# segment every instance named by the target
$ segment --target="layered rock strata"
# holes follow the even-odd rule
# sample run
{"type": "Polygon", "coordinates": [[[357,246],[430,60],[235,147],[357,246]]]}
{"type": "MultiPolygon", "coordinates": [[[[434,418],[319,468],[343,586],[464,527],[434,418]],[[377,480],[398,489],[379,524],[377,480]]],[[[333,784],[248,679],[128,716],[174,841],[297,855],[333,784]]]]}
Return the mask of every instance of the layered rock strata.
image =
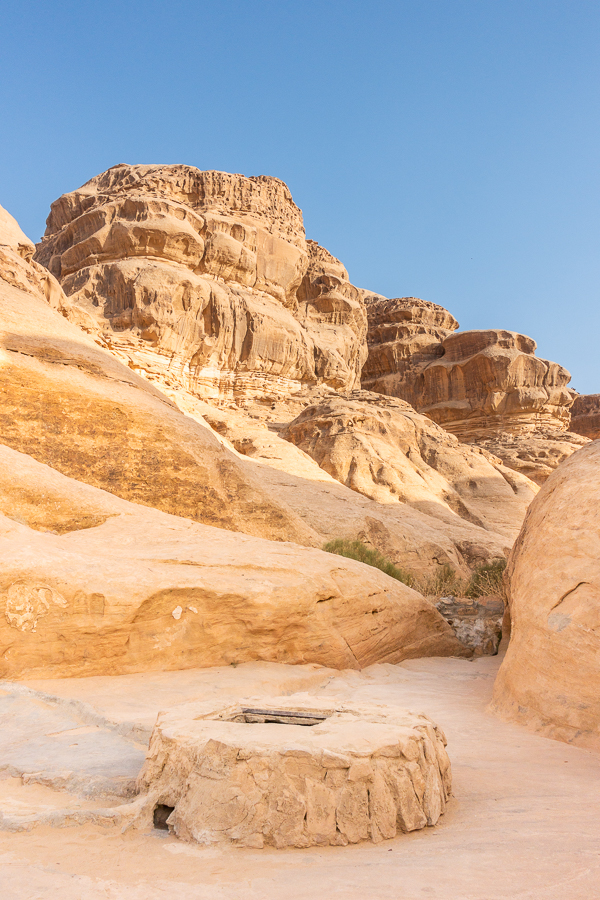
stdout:
{"type": "Polygon", "coordinates": [[[550,477],[531,505],[508,564],[509,596],[512,627],[510,643],[495,684],[493,706],[503,716],[530,726],[551,737],[600,749],[600,443],[592,442],[565,461],[550,477]]]}
{"type": "Polygon", "coordinates": [[[594,394],[592,395],[580,395],[576,396],[571,411],[571,431],[583,436],[592,440],[600,439],[600,394],[594,394]]]}
{"type": "Polygon", "coordinates": [[[409,656],[466,654],[451,629],[432,604],[415,591],[362,564],[294,544],[273,542],[203,525],[131,503],[67,477],[25,455],[0,445],[0,677],[59,677],[222,665],[259,659],[289,663],[311,662],[338,668],[360,668],[378,661],[398,662],[409,656]]]}
{"type": "Polygon", "coordinates": [[[146,761],[138,782],[147,799],[136,824],[149,826],[152,816],[163,815],[166,826],[181,839],[206,844],[228,842],[248,847],[307,847],[317,845],[345,845],[367,840],[378,842],[437,823],[451,792],[451,771],[443,732],[427,717],[388,706],[330,705],[305,694],[285,697],[258,697],[223,706],[192,702],[160,714],[152,736],[146,761]]]}
{"type": "Polygon", "coordinates": [[[0,262],[0,414],[2,442],[69,475],[128,499],[214,525],[277,539],[294,539],[306,543],[318,543],[315,535],[299,519],[269,497],[233,453],[225,449],[211,430],[184,416],[166,396],[128,368],[50,306],[45,288],[49,282],[57,295],[56,305],[63,308],[67,300],[52,275],[5,244],[7,263],[0,262]]]}
{"type": "Polygon", "coordinates": [[[525,512],[537,490],[529,480],[502,466],[498,459],[477,448],[467,446],[423,415],[419,414],[406,402],[363,391],[344,395],[333,395],[306,409],[281,432],[283,436],[312,457],[323,469],[343,484],[381,503],[406,503],[429,515],[444,517],[449,522],[458,517],[484,528],[502,533],[514,540],[525,512]]]}
{"type": "Polygon", "coordinates": [[[518,434],[540,426],[566,428],[573,397],[566,387],[571,377],[563,367],[535,357],[536,344],[532,339],[514,332],[499,330],[456,332],[459,323],[442,307],[413,298],[387,300],[367,297],[369,355],[363,371],[362,383],[365,388],[403,399],[464,440],[476,440],[500,430],[518,434]]]}
{"type": "Polygon", "coordinates": [[[240,176],[182,166],[119,166],[111,169],[53,203],[46,231],[36,257],[59,279],[70,300],[69,318],[102,337],[136,369],[160,372],[164,379],[201,397],[242,402],[251,397],[284,397],[303,385],[323,382],[342,389],[356,386],[366,354],[366,313],[360,292],[349,283],[345,267],[315,243],[306,241],[301,214],[285,184],[276,178],[240,176]]]}
{"type": "Polygon", "coordinates": [[[457,321],[442,307],[414,298],[387,299],[365,295],[369,325],[368,335],[369,355],[363,371],[363,388],[403,399],[463,441],[487,447],[507,465],[541,483],[560,461],[581,446],[580,441],[566,432],[569,424],[572,393],[567,387],[571,376],[563,367],[535,356],[536,344],[532,339],[514,332],[499,330],[457,332],[457,321]]]}
{"type": "Polygon", "coordinates": [[[420,383],[423,370],[429,363],[443,356],[442,341],[459,327],[457,320],[444,308],[436,304],[413,297],[387,299],[383,297],[363,292],[368,318],[368,356],[362,371],[362,385],[365,389],[404,399],[420,411],[423,389],[420,383]]]}

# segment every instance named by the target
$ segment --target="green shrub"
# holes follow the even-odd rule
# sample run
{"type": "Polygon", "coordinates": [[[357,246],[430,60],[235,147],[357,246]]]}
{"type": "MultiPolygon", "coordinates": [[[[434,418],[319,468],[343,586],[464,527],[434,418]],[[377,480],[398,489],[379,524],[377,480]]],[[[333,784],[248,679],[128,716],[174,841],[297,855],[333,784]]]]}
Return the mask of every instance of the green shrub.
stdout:
{"type": "Polygon", "coordinates": [[[478,566],[474,571],[465,589],[465,596],[474,599],[478,597],[496,594],[503,595],[503,576],[507,563],[506,559],[502,558],[498,558],[489,563],[478,566]]]}
{"type": "Polygon", "coordinates": [[[413,577],[408,573],[397,567],[377,550],[368,547],[360,541],[353,541],[338,539],[325,544],[322,549],[327,552],[356,560],[379,569],[389,576],[409,586],[413,586],[413,577]]]}

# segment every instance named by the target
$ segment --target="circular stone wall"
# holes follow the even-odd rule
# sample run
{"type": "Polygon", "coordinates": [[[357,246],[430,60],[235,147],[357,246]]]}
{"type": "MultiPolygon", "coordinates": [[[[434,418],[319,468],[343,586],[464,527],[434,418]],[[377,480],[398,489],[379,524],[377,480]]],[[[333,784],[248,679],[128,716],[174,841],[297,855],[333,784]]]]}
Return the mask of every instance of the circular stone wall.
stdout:
{"type": "Polygon", "coordinates": [[[313,845],[344,845],[365,840],[377,841],[437,823],[451,791],[451,772],[442,731],[425,716],[388,706],[328,704],[302,694],[283,698],[253,698],[225,706],[197,702],[187,703],[159,715],[138,785],[145,797],[137,826],[162,825],[182,839],[202,843],[227,841],[250,847],[307,847],[313,845]]]}

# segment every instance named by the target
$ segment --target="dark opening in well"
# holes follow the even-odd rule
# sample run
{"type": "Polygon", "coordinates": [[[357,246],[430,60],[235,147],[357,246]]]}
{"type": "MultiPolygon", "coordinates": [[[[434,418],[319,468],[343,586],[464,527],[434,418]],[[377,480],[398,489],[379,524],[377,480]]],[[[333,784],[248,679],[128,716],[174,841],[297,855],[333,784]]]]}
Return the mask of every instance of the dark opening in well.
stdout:
{"type": "Polygon", "coordinates": [[[265,724],[265,723],[288,724],[307,726],[314,726],[326,720],[329,715],[302,710],[274,710],[242,708],[241,712],[229,720],[238,723],[246,723],[250,724],[257,723],[265,724]]]}
{"type": "Polygon", "coordinates": [[[159,804],[154,808],[153,819],[154,827],[161,830],[168,830],[167,820],[175,808],[163,804],[159,804]]]}

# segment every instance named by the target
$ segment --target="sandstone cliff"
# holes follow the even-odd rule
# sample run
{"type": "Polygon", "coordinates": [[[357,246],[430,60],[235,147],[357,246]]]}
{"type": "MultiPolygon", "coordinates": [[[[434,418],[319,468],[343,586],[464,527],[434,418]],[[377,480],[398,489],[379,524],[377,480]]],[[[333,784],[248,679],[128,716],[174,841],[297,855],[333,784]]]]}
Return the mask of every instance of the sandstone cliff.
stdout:
{"type": "Polygon", "coordinates": [[[573,393],[567,388],[571,376],[563,367],[535,356],[536,343],[530,338],[511,331],[491,330],[457,332],[457,321],[442,307],[414,298],[385,299],[366,295],[369,328],[368,335],[369,355],[363,371],[362,384],[364,388],[403,399],[463,441],[484,447],[502,459],[505,464],[541,484],[558,463],[581,446],[581,439],[567,432],[573,393]]]}
{"type": "Polygon", "coordinates": [[[531,726],[552,737],[600,749],[600,443],[594,442],[584,447],[564,462],[549,478],[530,507],[521,532],[510,557],[508,569],[512,631],[508,649],[495,684],[493,707],[504,716],[531,726]]]}
{"type": "Polygon", "coordinates": [[[53,203],[46,232],[36,256],[59,279],[73,306],[70,318],[93,333],[100,334],[137,369],[159,372],[168,382],[185,387],[197,396],[219,400],[285,396],[305,385],[323,382],[342,389],[356,386],[366,354],[366,313],[360,292],[349,283],[345,268],[321,247],[305,239],[302,216],[285,184],[278,179],[204,172],[189,166],[119,166],[111,169],[53,203]]]}
{"type": "Polygon", "coordinates": [[[572,416],[570,430],[592,440],[596,440],[600,438],[600,394],[595,394],[591,395],[580,395],[576,396],[571,411],[572,416]]]}

